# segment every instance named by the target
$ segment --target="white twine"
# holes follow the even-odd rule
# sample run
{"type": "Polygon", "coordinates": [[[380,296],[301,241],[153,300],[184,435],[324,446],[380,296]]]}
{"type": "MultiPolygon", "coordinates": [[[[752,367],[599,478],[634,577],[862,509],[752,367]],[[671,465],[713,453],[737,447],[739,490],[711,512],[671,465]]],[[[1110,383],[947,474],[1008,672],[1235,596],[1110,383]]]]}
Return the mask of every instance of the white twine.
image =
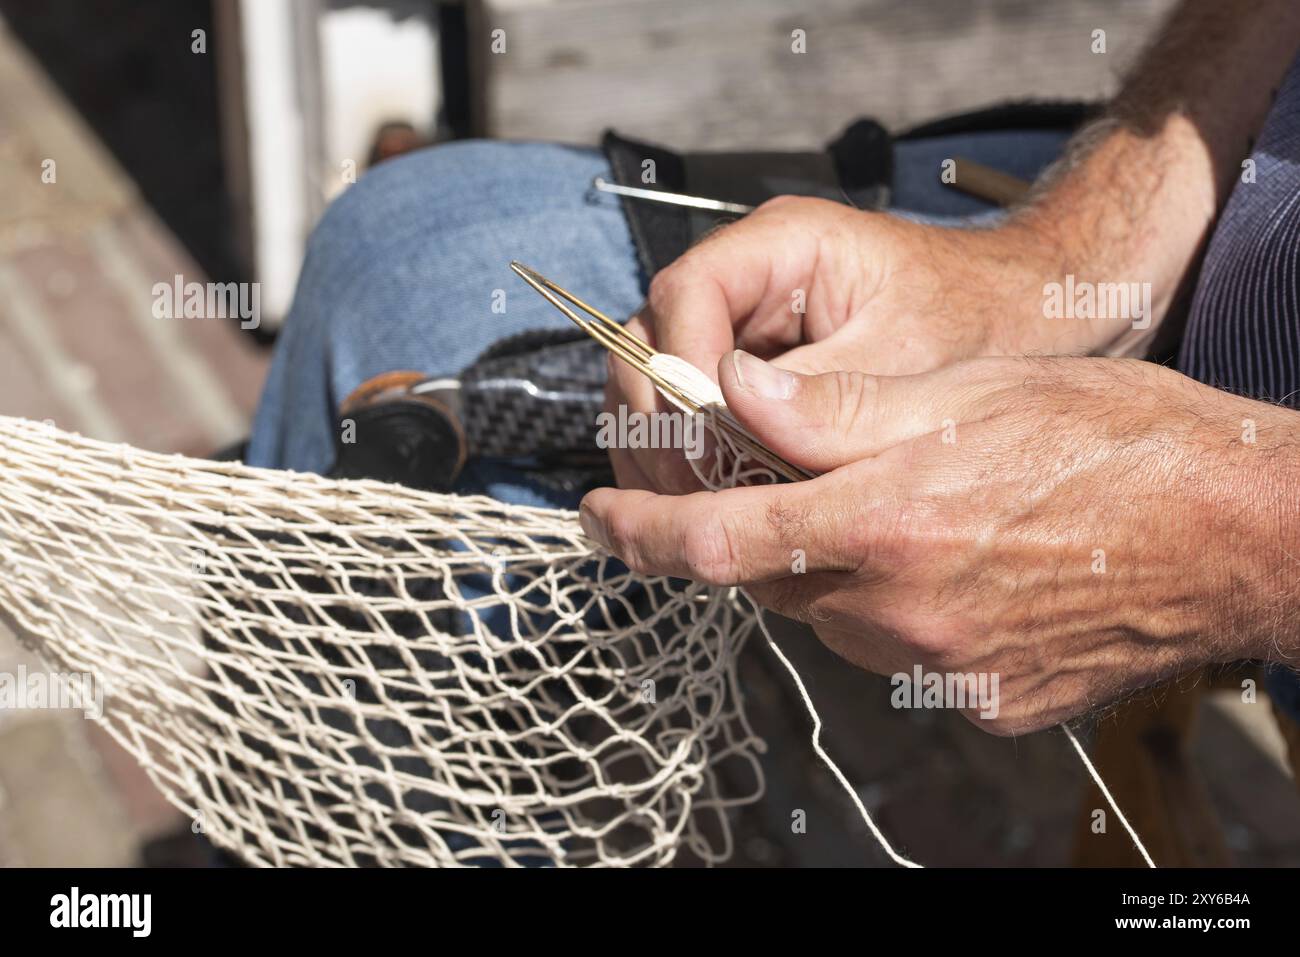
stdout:
{"type": "Polygon", "coordinates": [[[1066,724],[1062,723],[1058,726],[1063,730],[1086,769],[1126,831],[1134,846],[1138,851],[1149,868],[1155,869],[1156,865],[1148,853],[1136,832],[1120,809],[1103,780],[1073,732],[1066,724]]]}
{"type": "Polygon", "coordinates": [[[902,867],[919,869],[923,866],[897,853],[874,821],[856,789],[852,786],[847,777],[825,750],[821,743],[822,720],[814,705],[803,681],[793,664],[774,640],[768,627],[761,607],[746,594],[754,608],[758,623],[770,649],[788,672],[813,723],[811,745],[814,751],[847,793],[873,837],[889,858],[902,867]]]}

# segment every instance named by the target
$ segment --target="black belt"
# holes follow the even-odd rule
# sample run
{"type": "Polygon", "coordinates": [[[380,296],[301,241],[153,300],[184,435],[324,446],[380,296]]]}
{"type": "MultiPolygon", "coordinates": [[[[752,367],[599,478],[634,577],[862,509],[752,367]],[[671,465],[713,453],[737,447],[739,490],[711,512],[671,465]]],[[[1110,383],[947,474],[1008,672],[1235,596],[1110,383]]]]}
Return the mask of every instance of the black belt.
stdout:
{"type": "MultiPolygon", "coordinates": [[[[821,197],[873,210],[888,205],[893,162],[892,145],[888,131],[871,119],[857,120],[822,152],[729,152],[683,153],[628,138],[608,129],[601,142],[614,179],[619,185],[698,196],[725,202],[754,206],[781,194],[821,197]]],[[[643,270],[650,277],[680,256],[697,238],[736,215],[626,198],[623,207],[643,270]]]]}

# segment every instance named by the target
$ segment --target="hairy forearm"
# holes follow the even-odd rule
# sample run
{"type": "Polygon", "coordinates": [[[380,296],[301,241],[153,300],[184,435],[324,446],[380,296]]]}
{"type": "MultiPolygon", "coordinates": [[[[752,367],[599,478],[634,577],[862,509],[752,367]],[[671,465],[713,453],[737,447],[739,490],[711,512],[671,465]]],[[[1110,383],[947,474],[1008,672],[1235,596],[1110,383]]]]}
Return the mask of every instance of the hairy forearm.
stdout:
{"type": "Polygon", "coordinates": [[[1181,4],[1102,119],[1082,132],[1031,202],[1013,219],[1012,230],[1022,229],[1049,249],[1061,272],[1091,282],[1151,283],[1151,323],[1143,330],[1124,318],[1097,319],[1055,327],[1053,351],[1084,351],[1099,354],[1141,354],[1194,270],[1214,221],[1239,177],[1280,81],[1300,46],[1300,5],[1293,0],[1188,0],[1181,4]]]}
{"type": "Polygon", "coordinates": [[[1266,550],[1274,540],[1277,544],[1276,567],[1272,569],[1270,594],[1275,597],[1272,617],[1262,623],[1261,657],[1271,660],[1285,660],[1294,667],[1300,668],[1300,413],[1289,413],[1280,431],[1268,477],[1270,495],[1276,503],[1276,532],[1270,531],[1265,546],[1266,550]]]}
{"type": "Polygon", "coordinates": [[[1217,392],[1204,409],[1197,432],[1204,450],[1197,465],[1204,468],[1200,478],[1207,503],[1205,513],[1217,541],[1204,542],[1205,554],[1189,556],[1219,581],[1218,593],[1223,596],[1217,628],[1222,660],[1250,657],[1287,662],[1300,668],[1300,412],[1217,392]]]}

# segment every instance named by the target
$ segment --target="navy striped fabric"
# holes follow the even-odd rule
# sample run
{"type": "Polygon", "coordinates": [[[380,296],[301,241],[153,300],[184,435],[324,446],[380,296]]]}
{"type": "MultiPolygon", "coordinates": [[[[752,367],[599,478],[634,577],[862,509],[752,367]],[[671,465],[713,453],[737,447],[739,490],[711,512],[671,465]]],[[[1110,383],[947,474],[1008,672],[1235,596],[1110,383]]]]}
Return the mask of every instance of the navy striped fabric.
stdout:
{"type": "Polygon", "coordinates": [[[1254,182],[1238,181],[1211,240],[1195,293],[1179,361],[1181,371],[1202,382],[1243,395],[1300,408],[1300,188],[1300,61],[1297,57],[1281,88],[1254,151],[1254,182]]]}
{"type": "MultiPolygon", "coordinates": [[[[1237,183],[1210,242],[1195,293],[1179,360],[1179,370],[1201,382],[1245,396],[1300,408],[1300,56],[1284,80],[1253,154],[1253,183],[1245,177],[1237,183]]],[[[1268,691],[1283,710],[1300,722],[1300,672],[1275,665],[1267,673],[1268,691]]]]}

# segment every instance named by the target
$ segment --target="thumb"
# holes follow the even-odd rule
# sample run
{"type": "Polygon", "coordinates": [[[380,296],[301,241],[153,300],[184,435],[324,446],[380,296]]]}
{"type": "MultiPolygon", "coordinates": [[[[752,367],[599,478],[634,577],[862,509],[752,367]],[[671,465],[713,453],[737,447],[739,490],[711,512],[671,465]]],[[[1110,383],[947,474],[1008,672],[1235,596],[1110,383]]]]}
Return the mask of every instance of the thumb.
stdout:
{"type": "Polygon", "coordinates": [[[874,455],[908,440],[942,430],[947,422],[967,418],[979,399],[965,386],[956,366],[918,375],[892,377],[840,371],[808,376],[783,369],[737,349],[724,356],[718,366],[720,386],[730,411],[758,440],[791,463],[819,473],[874,455]]]}

